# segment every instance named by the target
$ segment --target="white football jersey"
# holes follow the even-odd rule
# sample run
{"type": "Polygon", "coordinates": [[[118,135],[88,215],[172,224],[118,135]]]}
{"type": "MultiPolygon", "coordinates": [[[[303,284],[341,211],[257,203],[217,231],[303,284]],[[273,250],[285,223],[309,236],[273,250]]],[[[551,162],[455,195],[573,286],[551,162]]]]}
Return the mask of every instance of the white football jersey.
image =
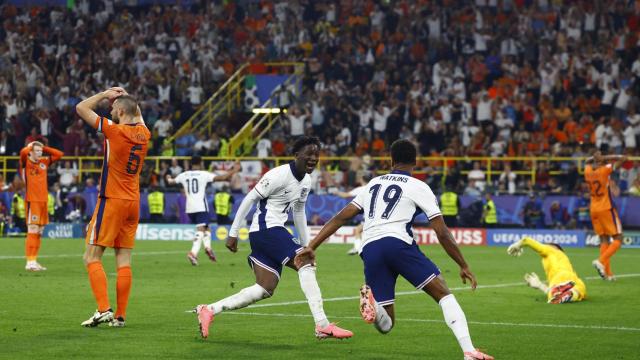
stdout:
{"type": "Polygon", "coordinates": [[[294,174],[293,163],[279,166],[267,172],[260,180],[257,184],[254,189],[262,199],[258,203],[256,211],[253,216],[250,232],[265,230],[269,228],[281,226],[283,227],[288,219],[288,215],[290,211],[294,206],[296,202],[305,203],[307,199],[311,185],[311,178],[309,174],[305,174],[302,179],[297,179],[294,174]]]}
{"type": "Polygon", "coordinates": [[[175,179],[176,183],[181,184],[185,190],[187,198],[186,203],[186,213],[208,212],[209,208],[205,196],[208,183],[213,182],[216,175],[207,171],[191,170],[179,174],[175,179]]]}
{"type": "Polygon", "coordinates": [[[355,197],[357,196],[364,191],[365,191],[366,187],[366,185],[361,186],[357,187],[356,187],[352,189],[352,190],[348,192],[349,195],[355,197]]]}
{"type": "Polygon", "coordinates": [[[409,173],[396,171],[389,174],[376,177],[368,183],[363,191],[352,200],[352,204],[363,210],[364,223],[363,232],[363,247],[368,243],[386,237],[392,237],[400,239],[410,244],[414,243],[412,228],[415,217],[424,212],[429,220],[441,214],[436,197],[427,184],[415,178],[411,177],[409,173]]]}

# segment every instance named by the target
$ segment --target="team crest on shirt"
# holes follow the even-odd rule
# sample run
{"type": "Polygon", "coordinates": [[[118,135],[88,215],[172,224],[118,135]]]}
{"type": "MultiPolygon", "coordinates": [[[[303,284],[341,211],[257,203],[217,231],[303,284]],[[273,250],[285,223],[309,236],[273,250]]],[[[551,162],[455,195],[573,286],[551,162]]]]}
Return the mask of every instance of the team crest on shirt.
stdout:
{"type": "Polygon", "coordinates": [[[309,190],[308,188],[302,188],[300,195],[300,198],[304,198],[307,194],[309,190]]]}
{"type": "Polygon", "coordinates": [[[36,221],[38,220],[38,216],[36,215],[32,215],[31,217],[31,221],[36,221]]]}
{"type": "Polygon", "coordinates": [[[43,163],[39,163],[39,166],[43,171],[46,167],[47,166],[43,163]]]}

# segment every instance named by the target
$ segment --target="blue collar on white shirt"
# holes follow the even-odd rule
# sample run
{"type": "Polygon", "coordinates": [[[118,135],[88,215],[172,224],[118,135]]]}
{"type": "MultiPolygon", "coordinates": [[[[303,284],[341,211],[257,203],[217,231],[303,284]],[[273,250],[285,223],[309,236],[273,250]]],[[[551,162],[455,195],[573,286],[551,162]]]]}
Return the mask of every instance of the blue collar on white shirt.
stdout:
{"type": "Polygon", "coordinates": [[[302,181],[304,178],[304,174],[302,177],[298,177],[296,173],[295,162],[293,162],[293,161],[289,163],[290,169],[293,175],[298,181],[302,181]]]}

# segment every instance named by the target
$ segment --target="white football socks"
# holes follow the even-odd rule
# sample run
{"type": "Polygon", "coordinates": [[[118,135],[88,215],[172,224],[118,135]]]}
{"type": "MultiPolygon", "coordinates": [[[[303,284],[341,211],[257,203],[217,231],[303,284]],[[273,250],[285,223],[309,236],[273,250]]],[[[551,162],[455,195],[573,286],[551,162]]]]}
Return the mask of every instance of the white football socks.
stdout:
{"type": "Polygon", "coordinates": [[[307,299],[312,315],[317,326],[323,328],[329,325],[329,322],[323,309],[323,302],[321,292],[316,279],[316,267],[311,265],[306,265],[298,270],[299,279],[301,288],[307,299]]]}
{"type": "Polygon", "coordinates": [[[258,284],[255,284],[251,286],[243,289],[239,292],[235,294],[214,303],[207,305],[208,308],[216,314],[226,311],[243,308],[265,298],[272,296],[267,291],[258,284]]]}
{"type": "Polygon", "coordinates": [[[203,232],[203,241],[205,249],[211,249],[211,231],[207,231],[203,232]]]}
{"type": "Polygon", "coordinates": [[[194,238],[193,243],[191,251],[192,254],[197,257],[198,254],[203,240],[204,234],[204,232],[200,231],[196,231],[195,236],[195,240],[194,238]]]}
{"type": "Polygon", "coordinates": [[[375,305],[376,307],[376,317],[374,323],[375,328],[381,333],[385,334],[391,331],[393,324],[392,320],[386,311],[383,306],[379,305],[376,301],[375,305]]]}
{"type": "Polygon", "coordinates": [[[445,321],[456,337],[463,352],[470,352],[475,350],[471,340],[465,315],[453,294],[450,294],[440,299],[439,303],[443,312],[445,321]]]}

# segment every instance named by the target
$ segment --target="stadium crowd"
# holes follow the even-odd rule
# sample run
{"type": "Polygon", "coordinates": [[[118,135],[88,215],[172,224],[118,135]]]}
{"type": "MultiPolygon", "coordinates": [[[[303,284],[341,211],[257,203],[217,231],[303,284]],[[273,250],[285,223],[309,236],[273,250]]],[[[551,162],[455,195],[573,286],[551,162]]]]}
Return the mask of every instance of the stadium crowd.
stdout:
{"type": "MultiPolygon", "coordinates": [[[[163,154],[162,142],[190,116],[243,62],[256,63],[282,59],[306,62],[303,95],[279,105],[291,107],[282,124],[257,146],[257,156],[284,155],[292,137],[313,133],[321,138],[325,155],[355,156],[352,161],[324,164],[325,168],[344,170],[336,174],[320,174],[324,187],[354,187],[362,174],[385,166],[366,157],[384,154],[388,144],[400,137],[415,140],[422,156],[585,156],[595,147],[610,153],[636,154],[640,131],[639,97],[640,83],[640,9],[635,2],[613,1],[482,0],[470,1],[275,1],[191,1],[189,6],[126,7],[119,1],[82,1],[74,9],[1,6],[0,79],[1,114],[0,155],[16,154],[24,144],[37,139],[63,150],[66,155],[102,155],[102,141],[75,115],[74,106],[80,99],[110,86],[122,86],[138,98],[154,139],[150,155],[163,154]]],[[[437,189],[443,185],[471,195],[494,189],[510,193],[536,191],[571,193],[584,190],[575,161],[549,163],[524,161],[492,164],[500,174],[487,184],[487,162],[448,161],[447,177],[429,176],[426,180],[437,189]],[[512,171],[534,168],[536,173],[535,181],[512,171]]],[[[208,137],[183,136],[169,155],[217,155],[222,140],[231,135],[224,125],[208,137]]],[[[625,164],[618,183],[621,191],[636,190],[640,180],[632,162],[625,164]]],[[[427,174],[443,169],[443,162],[427,162],[419,164],[427,174]]],[[[72,172],[75,164],[65,163],[61,171],[72,172]]]]}

